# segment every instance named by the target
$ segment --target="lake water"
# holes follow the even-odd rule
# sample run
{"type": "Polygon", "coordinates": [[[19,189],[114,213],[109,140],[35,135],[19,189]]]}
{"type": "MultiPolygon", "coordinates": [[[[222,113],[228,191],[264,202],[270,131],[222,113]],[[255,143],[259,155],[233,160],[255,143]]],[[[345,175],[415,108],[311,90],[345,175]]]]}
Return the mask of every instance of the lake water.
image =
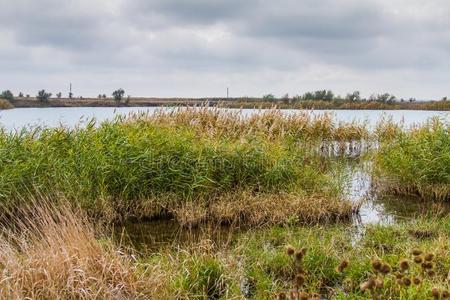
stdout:
{"type": "MultiPolygon", "coordinates": [[[[0,127],[4,127],[7,131],[12,131],[26,127],[42,126],[51,127],[62,125],[71,127],[82,124],[93,118],[100,122],[111,119],[120,114],[125,115],[138,112],[151,113],[158,109],[164,109],[155,107],[122,107],[118,108],[110,107],[77,107],[75,108],[19,108],[8,110],[0,110],[0,127]]],[[[319,110],[315,111],[310,111],[314,114],[332,113],[338,121],[366,121],[371,125],[375,124],[382,117],[392,117],[395,122],[402,122],[407,126],[416,123],[422,123],[431,117],[437,116],[443,118],[449,119],[449,112],[430,111],[386,110],[319,110]]],[[[242,109],[243,115],[249,115],[260,112],[262,110],[248,109],[242,109]]],[[[284,113],[289,114],[297,113],[301,110],[283,110],[284,113]]]]}

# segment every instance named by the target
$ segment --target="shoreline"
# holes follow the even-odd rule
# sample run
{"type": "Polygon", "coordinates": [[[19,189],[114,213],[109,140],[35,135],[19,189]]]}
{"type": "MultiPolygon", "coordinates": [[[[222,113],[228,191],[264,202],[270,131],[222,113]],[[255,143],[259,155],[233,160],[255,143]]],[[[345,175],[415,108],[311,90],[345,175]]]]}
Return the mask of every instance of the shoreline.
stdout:
{"type": "Polygon", "coordinates": [[[103,99],[94,98],[76,99],[63,98],[59,99],[51,99],[46,102],[42,102],[30,97],[30,99],[16,99],[10,102],[14,108],[37,108],[60,107],[150,107],[173,106],[209,106],[229,108],[267,109],[271,108],[286,109],[303,109],[326,110],[330,109],[337,110],[418,110],[441,111],[450,111],[450,101],[404,102],[386,103],[375,101],[304,101],[293,103],[287,103],[280,100],[268,102],[257,98],[244,99],[240,98],[235,98],[226,100],[217,98],[132,98],[127,101],[126,99],[118,102],[111,98],[103,99]]]}

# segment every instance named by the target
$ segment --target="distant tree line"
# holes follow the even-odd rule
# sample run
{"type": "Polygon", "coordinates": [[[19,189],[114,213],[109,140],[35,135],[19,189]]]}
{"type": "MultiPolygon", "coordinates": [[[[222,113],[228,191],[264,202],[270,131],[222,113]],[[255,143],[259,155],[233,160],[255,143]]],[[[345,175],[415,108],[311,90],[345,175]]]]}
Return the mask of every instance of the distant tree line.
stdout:
{"type": "MultiPolygon", "coordinates": [[[[4,99],[10,101],[14,101],[15,98],[21,98],[19,99],[26,98],[30,98],[30,95],[24,95],[21,91],[16,97],[10,90],[6,90],[0,93],[0,99],[4,99]]],[[[50,93],[43,89],[44,90],[39,90],[35,97],[38,101],[45,102],[49,101],[52,97],[52,93],[50,93]]],[[[120,102],[124,99],[125,91],[121,88],[112,92],[112,96],[116,102],[120,102]]],[[[98,97],[100,99],[107,99],[106,94],[99,94],[98,97]]],[[[63,93],[59,92],[55,95],[57,99],[62,99],[62,94],[63,93]]],[[[124,103],[128,103],[131,97],[132,96],[127,96],[124,103]]],[[[71,91],[69,94],[69,99],[73,99],[73,94],[71,91]]],[[[83,99],[83,97],[79,97],[79,99],[83,99]]]]}
{"type": "MultiPolygon", "coordinates": [[[[287,94],[280,98],[276,98],[273,94],[266,94],[261,98],[265,101],[275,102],[292,103],[297,103],[303,101],[347,101],[351,102],[362,101],[375,101],[385,103],[393,103],[397,101],[403,102],[407,101],[411,102],[415,102],[417,100],[414,98],[410,98],[407,100],[403,99],[399,99],[394,95],[389,93],[377,94],[373,94],[368,98],[363,98],[359,91],[355,91],[344,96],[336,95],[333,91],[329,90],[318,90],[316,91],[307,92],[302,95],[298,95],[291,97],[287,94]]],[[[447,98],[445,97],[441,100],[445,101],[447,98]]]]}

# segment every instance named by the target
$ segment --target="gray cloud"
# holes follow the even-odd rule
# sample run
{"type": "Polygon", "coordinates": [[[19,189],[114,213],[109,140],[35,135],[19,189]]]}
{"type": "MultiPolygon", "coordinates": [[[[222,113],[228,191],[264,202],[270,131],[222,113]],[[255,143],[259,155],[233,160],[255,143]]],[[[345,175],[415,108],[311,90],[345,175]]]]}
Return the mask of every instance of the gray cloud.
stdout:
{"type": "Polygon", "coordinates": [[[70,80],[76,80],[79,92],[93,95],[104,90],[110,90],[121,84],[132,94],[163,96],[194,96],[221,95],[225,86],[230,86],[241,95],[260,95],[267,92],[282,93],[298,93],[317,88],[333,88],[340,93],[359,88],[365,93],[388,91],[407,97],[441,97],[449,93],[445,79],[450,77],[450,25],[450,4],[444,0],[370,0],[366,1],[352,0],[285,0],[275,1],[253,0],[66,0],[0,0],[0,85],[0,89],[33,90],[44,85],[49,89],[59,89],[70,80]]]}

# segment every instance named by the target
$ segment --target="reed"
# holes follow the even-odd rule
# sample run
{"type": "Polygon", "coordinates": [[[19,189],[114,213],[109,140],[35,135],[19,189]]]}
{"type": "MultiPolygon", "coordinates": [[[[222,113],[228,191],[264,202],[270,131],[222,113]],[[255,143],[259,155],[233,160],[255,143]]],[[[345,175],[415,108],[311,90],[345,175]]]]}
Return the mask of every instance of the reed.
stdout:
{"type": "Polygon", "coordinates": [[[423,126],[413,128],[407,131],[394,130],[395,137],[390,138],[381,143],[379,151],[376,153],[374,161],[374,171],[379,188],[385,191],[400,194],[417,195],[424,199],[450,200],[450,130],[449,123],[439,119],[433,119],[423,126]]]}
{"type": "MultiPolygon", "coordinates": [[[[316,133],[323,139],[349,139],[355,137],[354,132],[347,136],[337,129],[331,118],[325,117],[310,120],[310,116],[285,117],[275,112],[243,119],[232,113],[225,113],[218,111],[181,109],[170,113],[161,112],[153,116],[137,116],[96,124],[92,122],[82,128],[40,128],[30,131],[24,130],[14,133],[0,132],[0,201],[7,206],[16,207],[30,194],[61,195],[95,215],[100,215],[112,220],[122,220],[130,216],[151,217],[170,216],[181,216],[196,214],[188,207],[205,208],[208,217],[204,218],[200,215],[191,220],[211,219],[216,220],[227,219],[218,215],[216,207],[223,205],[223,199],[238,199],[245,203],[280,201],[280,194],[290,194],[286,199],[296,199],[290,203],[304,203],[311,207],[314,199],[325,205],[324,199],[331,199],[329,203],[336,203],[343,185],[336,176],[342,169],[341,162],[323,158],[316,153],[316,146],[312,147],[309,142],[316,133]]],[[[338,205],[329,205],[331,215],[340,210],[338,205]]],[[[306,220],[315,219],[302,212],[306,220]]]]}

